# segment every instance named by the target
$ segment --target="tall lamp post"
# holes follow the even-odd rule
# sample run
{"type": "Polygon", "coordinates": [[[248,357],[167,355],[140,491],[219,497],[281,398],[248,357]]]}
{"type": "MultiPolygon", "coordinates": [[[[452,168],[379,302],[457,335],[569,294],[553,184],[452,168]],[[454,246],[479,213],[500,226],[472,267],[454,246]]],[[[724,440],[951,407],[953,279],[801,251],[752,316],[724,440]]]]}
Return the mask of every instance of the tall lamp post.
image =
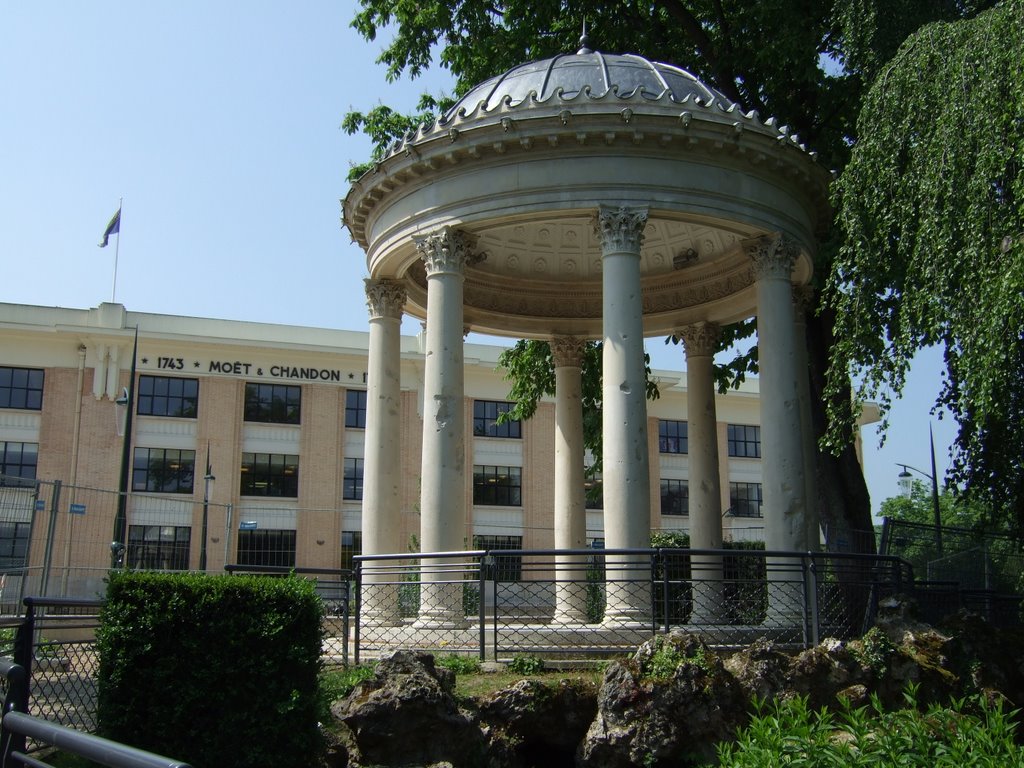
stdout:
{"type": "Polygon", "coordinates": [[[943,554],[941,515],[940,510],[938,484],[932,427],[929,425],[930,452],[931,458],[931,475],[912,466],[897,462],[897,466],[901,466],[902,470],[898,477],[898,483],[902,495],[908,500],[911,496],[914,482],[909,470],[916,472],[931,481],[932,489],[932,501],[937,557],[941,558],[943,554]]]}
{"type": "Polygon", "coordinates": [[[204,489],[202,519],[201,535],[202,535],[200,552],[199,567],[200,571],[205,572],[207,568],[207,548],[208,526],[208,508],[211,482],[215,480],[210,461],[210,448],[209,441],[207,446],[206,467],[204,478],[204,489]]]}

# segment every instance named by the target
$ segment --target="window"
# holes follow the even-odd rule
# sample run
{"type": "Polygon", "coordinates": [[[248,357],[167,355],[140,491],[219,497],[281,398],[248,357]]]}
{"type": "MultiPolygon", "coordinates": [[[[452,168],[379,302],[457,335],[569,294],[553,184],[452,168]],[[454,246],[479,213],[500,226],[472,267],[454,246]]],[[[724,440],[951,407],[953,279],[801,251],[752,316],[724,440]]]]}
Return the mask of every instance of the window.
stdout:
{"type": "Polygon", "coordinates": [[[294,567],[296,560],[296,531],[282,529],[238,530],[238,550],[237,561],[239,565],[260,566],[275,566],[294,567]]]}
{"type": "Polygon", "coordinates": [[[300,424],[301,387],[289,385],[271,384],[247,383],[245,394],[244,419],[249,422],[292,424],[300,424]]]}
{"type": "Polygon", "coordinates": [[[0,408],[12,408],[34,410],[41,410],[44,375],[44,370],[34,369],[6,367],[0,366],[0,408]]]}
{"type": "Polygon", "coordinates": [[[592,510],[599,510],[603,509],[603,484],[601,480],[597,479],[585,480],[585,509],[592,510]]]}
{"type": "Polygon", "coordinates": [[[130,525],[129,530],[128,545],[126,559],[129,568],[137,569],[185,571],[189,569],[189,557],[191,529],[187,526],[130,525]]]}
{"type": "Polygon", "coordinates": [[[23,568],[26,564],[31,530],[31,523],[25,522],[1,522],[0,527],[0,570],[23,568]]]}
{"type": "Polygon", "coordinates": [[[341,535],[341,569],[352,570],[354,565],[353,561],[353,557],[362,554],[361,531],[343,531],[341,535]]]}
{"type": "Polygon", "coordinates": [[[688,454],[688,423],[685,421],[659,420],[659,452],[671,454],[688,454]]]}
{"type": "Polygon", "coordinates": [[[477,505],[512,506],[521,506],[521,467],[474,465],[474,476],[473,503],[477,505]]]}
{"type": "Polygon", "coordinates": [[[195,379],[142,375],[139,378],[137,414],[143,415],[190,418],[197,418],[199,381],[195,379]]]}
{"type": "Polygon", "coordinates": [[[346,397],[345,426],[349,428],[365,429],[366,421],[367,393],[365,390],[347,390],[346,397]]]}
{"type": "Polygon", "coordinates": [[[688,481],[676,479],[661,479],[661,515],[689,515],[688,503],[689,499],[688,490],[688,481]]]}
{"type": "Polygon", "coordinates": [[[132,491],[146,491],[164,493],[181,493],[190,494],[193,490],[195,451],[163,448],[135,448],[134,453],[132,484],[132,491]]]}
{"type": "Polygon", "coordinates": [[[240,492],[241,496],[265,496],[294,498],[298,496],[298,481],[299,459],[297,455],[258,453],[242,453],[240,492]]]}
{"type": "Polygon", "coordinates": [[[363,497],[363,469],[364,461],[360,458],[344,458],[343,500],[361,500],[363,497]]]}
{"type": "Polygon", "coordinates": [[[739,457],[760,458],[761,454],[760,426],[737,425],[729,424],[727,428],[728,446],[728,456],[733,457],[739,457]]]}
{"type": "MultiPolygon", "coordinates": [[[[518,550],[522,548],[522,536],[490,535],[474,535],[473,540],[473,548],[479,550],[486,550],[494,552],[504,550],[518,550]]],[[[512,555],[504,556],[499,554],[495,559],[495,567],[494,578],[500,581],[520,581],[522,573],[522,557],[518,555],[512,555]]]]}
{"type": "Polygon", "coordinates": [[[474,409],[473,432],[474,436],[512,438],[521,438],[521,421],[513,420],[501,424],[497,421],[500,415],[510,412],[515,404],[501,401],[474,400],[474,409]]]}
{"type": "Polygon", "coordinates": [[[18,477],[26,479],[35,479],[38,459],[38,444],[21,442],[6,442],[0,441],[0,475],[11,477],[18,477]]]}
{"type": "Polygon", "coordinates": [[[737,517],[758,518],[762,516],[762,485],[758,483],[730,482],[730,509],[732,514],[737,517]]]}

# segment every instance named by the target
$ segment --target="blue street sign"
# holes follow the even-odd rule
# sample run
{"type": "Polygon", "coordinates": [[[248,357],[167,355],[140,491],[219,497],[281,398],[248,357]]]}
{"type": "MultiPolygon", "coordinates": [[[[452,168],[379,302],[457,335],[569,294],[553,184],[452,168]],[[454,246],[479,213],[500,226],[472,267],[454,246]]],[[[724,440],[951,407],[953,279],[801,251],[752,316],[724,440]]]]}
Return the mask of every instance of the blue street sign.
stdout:
{"type": "Polygon", "coordinates": [[[241,521],[239,525],[239,530],[255,530],[259,527],[256,521],[241,521]]]}
{"type": "Polygon", "coordinates": [[[86,506],[87,505],[83,504],[74,503],[70,505],[69,511],[71,514],[75,514],[84,515],[86,512],[86,506]]]}
{"type": "Polygon", "coordinates": [[[35,499],[35,511],[44,511],[46,503],[44,499],[35,499]]]}

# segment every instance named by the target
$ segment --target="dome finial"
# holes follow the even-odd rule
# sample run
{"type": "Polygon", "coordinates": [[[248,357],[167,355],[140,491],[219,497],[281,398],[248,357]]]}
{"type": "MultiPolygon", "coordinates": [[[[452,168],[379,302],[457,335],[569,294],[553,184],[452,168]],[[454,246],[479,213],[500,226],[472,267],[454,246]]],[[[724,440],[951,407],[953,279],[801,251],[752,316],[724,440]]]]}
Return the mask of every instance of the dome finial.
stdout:
{"type": "Polygon", "coordinates": [[[583,24],[582,36],[579,39],[579,43],[580,47],[576,54],[588,54],[593,53],[589,46],[590,43],[586,28],[586,20],[584,17],[583,24]]]}

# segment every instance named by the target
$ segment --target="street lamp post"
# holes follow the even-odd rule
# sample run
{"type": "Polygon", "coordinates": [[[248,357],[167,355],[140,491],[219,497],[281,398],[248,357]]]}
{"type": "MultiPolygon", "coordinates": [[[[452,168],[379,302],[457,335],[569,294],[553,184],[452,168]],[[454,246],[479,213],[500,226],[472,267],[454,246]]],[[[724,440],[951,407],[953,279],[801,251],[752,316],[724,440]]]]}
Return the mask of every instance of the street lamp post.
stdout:
{"type": "Polygon", "coordinates": [[[207,548],[208,526],[208,508],[211,482],[215,480],[210,462],[210,447],[208,442],[207,448],[206,465],[206,469],[204,477],[204,490],[201,534],[202,538],[200,551],[199,570],[205,572],[207,568],[207,548]]]}
{"type": "Polygon", "coordinates": [[[934,440],[931,425],[929,425],[930,450],[931,458],[931,474],[909,465],[897,462],[897,465],[903,468],[898,477],[898,482],[902,495],[909,499],[912,493],[913,485],[913,480],[909,470],[916,472],[931,481],[933,516],[936,543],[937,557],[941,558],[943,553],[941,514],[940,509],[937,473],[934,446],[934,440]]]}

